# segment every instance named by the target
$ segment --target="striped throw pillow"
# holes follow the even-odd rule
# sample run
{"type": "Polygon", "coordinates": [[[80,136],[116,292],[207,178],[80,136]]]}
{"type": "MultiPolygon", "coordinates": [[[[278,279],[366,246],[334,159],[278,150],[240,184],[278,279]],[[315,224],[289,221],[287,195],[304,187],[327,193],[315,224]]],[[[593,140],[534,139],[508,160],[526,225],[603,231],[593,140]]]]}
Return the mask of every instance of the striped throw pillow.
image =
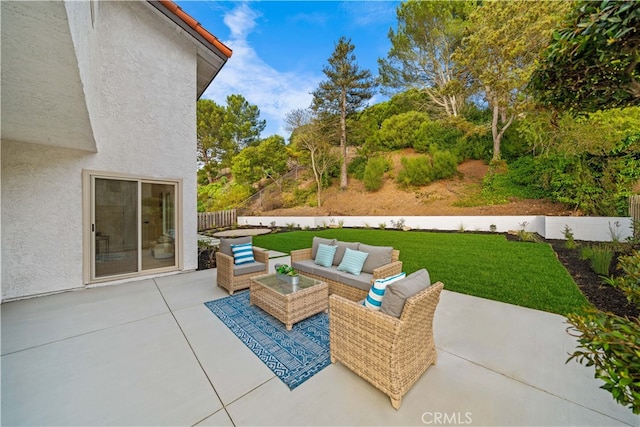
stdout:
{"type": "Polygon", "coordinates": [[[375,280],[364,302],[364,306],[374,310],[380,310],[381,305],[384,294],[387,286],[392,283],[406,277],[406,272],[401,273],[387,278],[375,280]]]}
{"type": "Polygon", "coordinates": [[[337,268],[338,270],[350,273],[356,275],[360,275],[365,261],[368,256],[368,253],[363,252],[346,248],[344,256],[340,264],[337,268]]]}
{"type": "Polygon", "coordinates": [[[326,267],[331,267],[334,256],[338,246],[328,245],[320,243],[318,246],[316,256],[314,262],[319,265],[326,267]]]}
{"type": "Polygon", "coordinates": [[[255,262],[253,254],[252,243],[245,243],[243,244],[231,245],[231,249],[234,257],[234,264],[238,265],[255,262]]]}

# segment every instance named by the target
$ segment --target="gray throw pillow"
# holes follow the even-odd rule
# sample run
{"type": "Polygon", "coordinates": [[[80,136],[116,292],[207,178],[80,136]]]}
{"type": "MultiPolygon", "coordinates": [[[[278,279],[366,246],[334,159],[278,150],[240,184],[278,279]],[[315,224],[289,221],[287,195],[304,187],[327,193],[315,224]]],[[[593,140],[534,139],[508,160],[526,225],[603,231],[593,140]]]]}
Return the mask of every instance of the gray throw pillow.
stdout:
{"type": "Polygon", "coordinates": [[[398,318],[401,316],[406,300],[416,294],[427,288],[431,285],[430,276],[426,269],[421,269],[404,278],[393,283],[386,288],[384,296],[382,300],[381,308],[381,312],[398,318]]]}
{"type": "Polygon", "coordinates": [[[313,260],[315,260],[317,253],[318,247],[320,243],[330,246],[331,246],[335,245],[336,241],[336,239],[330,239],[318,237],[313,237],[312,249],[311,258],[313,260]]]}
{"type": "Polygon", "coordinates": [[[375,269],[388,264],[391,263],[393,247],[377,246],[372,246],[364,244],[360,244],[358,251],[370,253],[366,260],[361,271],[372,274],[375,269]]]}
{"type": "Polygon", "coordinates": [[[252,243],[252,236],[244,236],[246,237],[232,238],[221,238],[220,241],[219,250],[224,254],[233,257],[233,253],[231,249],[231,245],[244,244],[248,243],[252,243]]]}

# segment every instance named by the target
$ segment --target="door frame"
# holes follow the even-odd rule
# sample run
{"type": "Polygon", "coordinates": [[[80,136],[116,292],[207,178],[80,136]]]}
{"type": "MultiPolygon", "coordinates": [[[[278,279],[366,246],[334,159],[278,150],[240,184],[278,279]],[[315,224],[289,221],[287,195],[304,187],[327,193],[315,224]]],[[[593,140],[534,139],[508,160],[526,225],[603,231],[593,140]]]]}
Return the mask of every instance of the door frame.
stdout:
{"type": "Polygon", "coordinates": [[[83,170],[82,180],[83,240],[83,283],[87,285],[104,282],[154,275],[160,273],[179,271],[184,269],[183,184],[182,178],[161,178],[94,170],[83,170]],[[94,178],[129,180],[138,181],[137,210],[138,232],[138,272],[106,276],[94,277],[95,248],[94,209],[94,178]],[[175,186],[175,262],[173,266],[142,270],[141,260],[142,242],[142,204],[141,189],[142,183],[170,184],[175,186]]]}

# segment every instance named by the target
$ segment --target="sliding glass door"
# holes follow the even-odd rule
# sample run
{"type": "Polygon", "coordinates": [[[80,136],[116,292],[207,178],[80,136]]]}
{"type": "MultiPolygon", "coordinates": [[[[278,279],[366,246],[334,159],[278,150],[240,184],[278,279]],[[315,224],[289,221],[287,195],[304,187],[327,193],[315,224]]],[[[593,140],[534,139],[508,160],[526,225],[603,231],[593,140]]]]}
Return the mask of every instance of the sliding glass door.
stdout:
{"type": "Polygon", "coordinates": [[[92,198],[91,209],[91,261],[91,280],[99,280],[120,276],[137,275],[160,269],[169,270],[177,268],[178,263],[176,226],[177,222],[177,203],[178,183],[91,175],[92,198]]]}

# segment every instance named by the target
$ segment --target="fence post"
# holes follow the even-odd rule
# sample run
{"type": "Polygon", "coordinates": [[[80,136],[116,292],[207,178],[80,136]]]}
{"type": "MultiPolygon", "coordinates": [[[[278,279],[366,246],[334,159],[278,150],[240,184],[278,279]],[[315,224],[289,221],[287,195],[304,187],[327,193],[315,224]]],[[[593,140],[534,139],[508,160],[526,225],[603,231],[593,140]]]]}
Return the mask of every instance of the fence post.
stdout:
{"type": "Polygon", "coordinates": [[[640,238],[640,195],[631,195],[629,198],[629,214],[632,219],[633,227],[633,232],[634,238],[640,238]]]}

